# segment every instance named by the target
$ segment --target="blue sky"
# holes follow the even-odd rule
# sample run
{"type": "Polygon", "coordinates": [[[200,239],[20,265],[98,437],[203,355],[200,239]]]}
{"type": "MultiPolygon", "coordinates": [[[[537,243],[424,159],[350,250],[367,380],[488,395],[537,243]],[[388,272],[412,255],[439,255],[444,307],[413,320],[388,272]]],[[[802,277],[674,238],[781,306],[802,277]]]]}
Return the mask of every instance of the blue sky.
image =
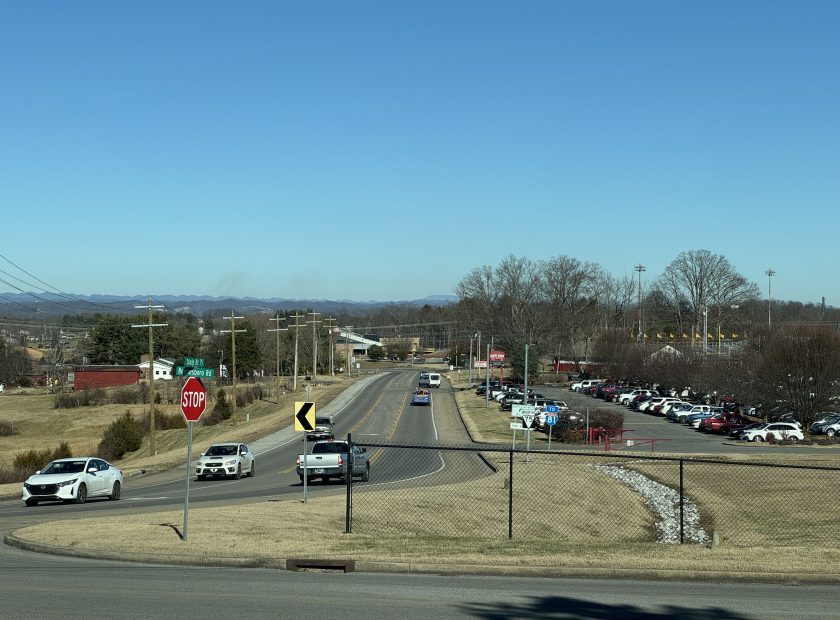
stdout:
{"type": "Polygon", "coordinates": [[[4,3],[0,8],[0,55],[3,75],[0,114],[1,254],[49,284],[71,294],[182,294],[396,301],[452,292],[459,280],[476,266],[497,264],[508,254],[540,260],[563,254],[598,263],[615,276],[631,275],[639,262],[652,280],[682,251],[704,249],[723,255],[767,294],[767,268],[774,268],[773,298],[840,305],[840,279],[837,275],[840,183],[840,37],[840,2],[628,2],[620,1],[202,2],[72,2],[4,3]]]}

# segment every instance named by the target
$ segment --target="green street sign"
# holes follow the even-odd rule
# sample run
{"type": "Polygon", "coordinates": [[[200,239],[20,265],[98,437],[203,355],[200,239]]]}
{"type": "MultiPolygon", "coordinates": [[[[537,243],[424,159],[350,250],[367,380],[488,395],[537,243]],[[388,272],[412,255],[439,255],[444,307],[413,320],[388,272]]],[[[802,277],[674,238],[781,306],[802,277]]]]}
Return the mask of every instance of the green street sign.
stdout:
{"type": "Polygon", "coordinates": [[[204,358],[196,357],[184,357],[184,366],[189,366],[197,368],[202,368],[205,366],[205,362],[204,358]]]}
{"type": "Polygon", "coordinates": [[[215,369],[211,368],[191,368],[187,371],[185,366],[175,366],[175,372],[176,376],[189,376],[212,379],[215,378],[215,369]]]}

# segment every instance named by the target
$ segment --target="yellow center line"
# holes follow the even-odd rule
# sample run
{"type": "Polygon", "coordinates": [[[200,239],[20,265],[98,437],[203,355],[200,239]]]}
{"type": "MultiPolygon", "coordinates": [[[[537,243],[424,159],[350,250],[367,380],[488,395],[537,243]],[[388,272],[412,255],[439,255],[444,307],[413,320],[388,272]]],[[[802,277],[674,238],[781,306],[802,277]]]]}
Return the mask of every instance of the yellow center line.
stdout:
{"type": "MultiPolygon", "coordinates": [[[[396,430],[397,426],[405,407],[408,397],[407,393],[404,397],[397,414],[394,418],[391,429],[387,437],[386,442],[390,443],[396,430]]],[[[378,449],[370,458],[369,461],[372,465],[378,459],[382,452],[382,449],[378,449]]]]}

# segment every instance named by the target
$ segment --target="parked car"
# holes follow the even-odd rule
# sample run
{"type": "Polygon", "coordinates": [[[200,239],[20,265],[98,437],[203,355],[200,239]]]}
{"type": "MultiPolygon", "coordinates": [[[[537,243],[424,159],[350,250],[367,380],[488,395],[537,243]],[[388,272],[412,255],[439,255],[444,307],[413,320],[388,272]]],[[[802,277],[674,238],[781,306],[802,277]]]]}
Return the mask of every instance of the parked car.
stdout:
{"type": "Polygon", "coordinates": [[[704,419],[699,426],[700,430],[708,432],[719,433],[727,435],[731,429],[737,427],[742,428],[746,426],[750,423],[749,419],[739,415],[731,415],[725,414],[722,416],[716,416],[704,419]]]}
{"type": "Polygon", "coordinates": [[[589,387],[594,386],[603,381],[603,379],[585,379],[580,381],[572,383],[569,388],[571,391],[580,392],[589,387]]]}
{"type": "Polygon", "coordinates": [[[710,413],[712,408],[710,405],[693,405],[692,407],[686,410],[682,410],[675,412],[674,419],[675,421],[683,423],[689,423],[690,416],[705,413],[710,413]]]}
{"type": "Polygon", "coordinates": [[[698,429],[702,421],[707,418],[714,417],[716,414],[709,412],[702,413],[698,413],[692,414],[686,418],[686,422],[691,428],[698,429]]]}
{"type": "Polygon", "coordinates": [[[648,395],[652,393],[648,390],[644,389],[632,389],[619,394],[617,402],[625,406],[629,405],[632,400],[638,396],[643,395],[648,395]]]}
{"type": "Polygon", "coordinates": [[[86,502],[89,498],[102,497],[112,500],[120,500],[123,484],[123,472],[103,459],[92,457],[74,457],[54,460],[23,482],[22,501],[28,506],[33,506],[43,501],[60,501],[81,504],[86,502]]]}
{"type": "Polygon", "coordinates": [[[839,420],[826,425],[821,428],[821,432],[829,437],[840,435],[840,420],[839,420]]]}
{"type": "Polygon", "coordinates": [[[840,414],[836,413],[828,413],[817,418],[811,425],[810,430],[812,434],[829,434],[825,431],[830,427],[832,432],[832,437],[836,432],[836,423],[840,421],[840,414]]]}
{"type": "Polygon", "coordinates": [[[230,442],[228,443],[220,443],[211,445],[199,458],[195,468],[197,480],[203,480],[209,477],[230,477],[238,480],[245,474],[250,477],[255,476],[255,457],[244,443],[230,442]]]}
{"type": "Polygon", "coordinates": [[[757,442],[767,441],[771,435],[777,440],[781,440],[800,441],[804,440],[804,435],[801,430],[797,425],[786,422],[775,422],[773,423],[765,423],[756,428],[744,431],[740,438],[741,440],[757,442]]]}
{"type": "Polygon", "coordinates": [[[666,419],[673,421],[680,421],[681,415],[687,415],[692,408],[697,406],[685,401],[679,401],[668,408],[666,415],[666,419]]]}
{"type": "Polygon", "coordinates": [[[744,432],[755,429],[760,427],[765,423],[759,422],[750,424],[742,428],[735,428],[731,429],[729,433],[729,437],[735,439],[740,439],[744,432]]]}

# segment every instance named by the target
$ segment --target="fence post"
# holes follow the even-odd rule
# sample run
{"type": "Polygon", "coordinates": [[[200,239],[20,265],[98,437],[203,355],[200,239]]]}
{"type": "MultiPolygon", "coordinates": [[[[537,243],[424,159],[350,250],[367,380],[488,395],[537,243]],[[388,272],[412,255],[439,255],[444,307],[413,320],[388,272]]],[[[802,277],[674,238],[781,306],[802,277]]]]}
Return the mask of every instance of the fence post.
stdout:
{"type": "Polygon", "coordinates": [[[684,459],[680,457],[679,464],[679,490],[680,498],[679,496],[680,516],[680,544],[684,544],[684,459]]]}
{"type": "Polygon", "coordinates": [[[347,433],[347,445],[348,449],[347,458],[346,495],[345,524],[345,533],[352,533],[352,485],[353,463],[352,464],[353,454],[351,440],[351,433],[347,433]]]}
{"type": "Polygon", "coordinates": [[[508,538],[512,540],[513,528],[513,454],[513,450],[509,450],[509,477],[508,516],[508,538]]]}

